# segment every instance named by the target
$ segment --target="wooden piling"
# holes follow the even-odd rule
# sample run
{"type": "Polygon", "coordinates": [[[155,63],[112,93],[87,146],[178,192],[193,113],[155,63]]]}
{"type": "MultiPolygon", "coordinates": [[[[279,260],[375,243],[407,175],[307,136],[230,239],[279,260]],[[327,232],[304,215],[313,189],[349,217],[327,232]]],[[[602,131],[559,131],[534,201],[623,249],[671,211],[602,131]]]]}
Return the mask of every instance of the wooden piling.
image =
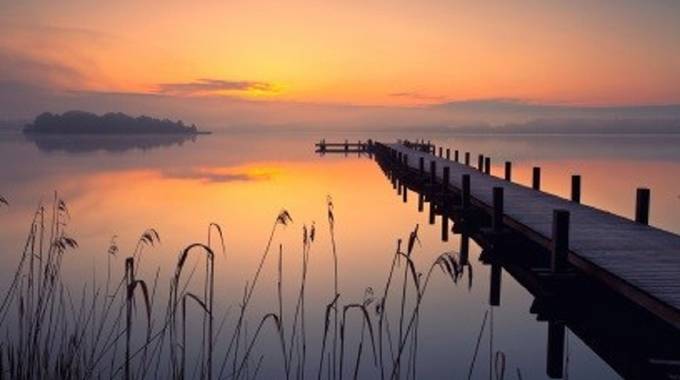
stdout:
{"type": "Polygon", "coordinates": [[[440,146],[438,149],[438,155],[439,157],[443,157],[443,148],[440,146]]]}
{"type": "Polygon", "coordinates": [[[502,268],[500,264],[496,263],[491,265],[490,281],[489,304],[492,306],[500,306],[501,285],[502,268]]]}
{"type": "Polygon", "coordinates": [[[430,162],[430,179],[432,184],[435,184],[437,180],[436,175],[436,162],[437,161],[433,160],[431,161],[430,162]]]}
{"type": "Polygon", "coordinates": [[[541,171],[540,167],[533,167],[532,178],[532,188],[535,190],[540,190],[541,176],[541,171]]]}
{"type": "Polygon", "coordinates": [[[449,187],[450,181],[450,167],[446,165],[443,169],[443,174],[442,189],[444,192],[443,196],[445,197],[449,187]]]}
{"type": "Polygon", "coordinates": [[[580,203],[581,199],[581,176],[579,175],[572,175],[571,182],[571,199],[573,202],[580,203]]]}
{"type": "Polygon", "coordinates": [[[566,210],[559,209],[553,210],[552,233],[551,272],[556,273],[564,271],[567,261],[567,257],[569,250],[569,245],[570,213],[566,210]]]}
{"type": "Polygon", "coordinates": [[[492,228],[494,232],[499,233],[503,230],[504,204],[504,191],[503,187],[493,187],[493,209],[492,228]]]}
{"type": "Polygon", "coordinates": [[[461,235],[460,242],[460,259],[461,265],[467,265],[468,263],[469,249],[469,236],[467,233],[463,232],[461,235]]]}
{"type": "Polygon", "coordinates": [[[642,224],[649,225],[650,200],[650,190],[647,188],[637,188],[636,193],[635,221],[642,224]]]}
{"type": "Polygon", "coordinates": [[[470,175],[468,174],[463,174],[461,184],[462,182],[461,201],[461,205],[464,210],[468,210],[470,206],[470,175]]]}
{"type": "Polygon", "coordinates": [[[485,157],[485,161],[484,170],[485,174],[490,175],[491,161],[490,157],[485,157]]]}
{"type": "Polygon", "coordinates": [[[483,172],[484,158],[484,156],[480,154],[479,156],[478,154],[478,165],[477,169],[481,172],[483,172]]]}
{"type": "Polygon", "coordinates": [[[431,199],[430,198],[429,207],[429,223],[430,225],[434,225],[435,223],[435,202],[431,199]]]}
{"type": "Polygon", "coordinates": [[[451,154],[450,148],[446,148],[446,159],[449,160],[450,160],[450,152],[451,154]]]}
{"type": "Polygon", "coordinates": [[[510,161],[506,161],[505,164],[505,176],[504,176],[506,181],[511,181],[512,179],[512,164],[510,161]]]}
{"type": "Polygon", "coordinates": [[[471,153],[467,152],[465,154],[465,165],[470,166],[470,154],[471,153]]]}
{"type": "Polygon", "coordinates": [[[548,321],[548,338],[547,361],[547,365],[546,370],[547,374],[550,378],[561,379],[563,376],[564,354],[565,330],[565,326],[563,322],[552,320],[548,321]]]}
{"type": "Polygon", "coordinates": [[[424,175],[424,157],[420,156],[422,157],[419,157],[419,171],[421,176],[424,175]]]}
{"type": "Polygon", "coordinates": [[[460,151],[456,150],[454,152],[454,160],[455,162],[459,162],[459,152],[460,151]]]}

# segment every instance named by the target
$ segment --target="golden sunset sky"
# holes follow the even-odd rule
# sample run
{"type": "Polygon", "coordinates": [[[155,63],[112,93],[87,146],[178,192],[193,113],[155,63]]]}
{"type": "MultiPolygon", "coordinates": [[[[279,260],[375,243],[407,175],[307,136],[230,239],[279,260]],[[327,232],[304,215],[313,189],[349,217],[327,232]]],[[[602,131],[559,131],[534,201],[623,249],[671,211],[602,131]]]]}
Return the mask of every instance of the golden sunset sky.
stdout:
{"type": "Polygon", "coordinates": [[[608,105],[666,104],[680,102],[680,1],[398,1],[136,1],[15,1],[3,3],[0,19],[0,82],[26,85],[57,91],[128,94],[150,94],[181,98],[214,97],[288,103],[412,107],[466,100],[491,99],[511,99],[548,104],[597,106],[608,105]]]}

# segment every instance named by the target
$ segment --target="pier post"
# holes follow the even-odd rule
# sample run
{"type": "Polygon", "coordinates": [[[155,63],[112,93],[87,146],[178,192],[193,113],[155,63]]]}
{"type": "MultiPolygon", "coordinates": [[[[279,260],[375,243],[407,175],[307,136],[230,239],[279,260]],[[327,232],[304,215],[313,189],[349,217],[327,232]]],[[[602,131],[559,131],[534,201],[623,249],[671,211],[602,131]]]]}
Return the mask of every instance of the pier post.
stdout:
{"type": "Polygon", "coordinates": [[[495,233],[500,233],[503,228],[504,204],[504,191],[503,187],[493,187],[493,209],[492,228],[495,233]]]}
{"type": "Polygon", "coordinates": [[[484,170],[485,174],[490,175],[491,160],[490,157],[485,157],[485,165],[484,170]]]}
{"type": "Polygon", "coordinates": [[[571,199],[573,202],[580,203],[581,199],[581,176],[579,175],[572,175],[571,182],[571,199]]]}
{"type": "Polygon", "coordinates": [[[432,160],[431,162],[430,160],[430,169],[431,183],[434,184],[435,184],[437,179],[436,176],[436,161],[432,160]]]}
{"type": "Polygon", "coordinates": [[[470,206],[470,175],[468,174],[463,174],[462,176],[461,203],[463,210],[468,210],[470,206]]]}
{"type": "Polygon", "coordinates": [[[424,208],[424,196],[422,193],[418,193],[418,212],[423,212],[424,208]]]}
{"type": "Polygon", "coordinates": [[[408,195],[408,189],[405,184],[403,184],[402,197],[402,199],[403,203],[407,203],[408,195]]]}
{"type": "Polygon", "coordinates": [[[430,199],[429,206],[429,223],[430,225],[434,225],[435,223],[435,203],[433,199],[430,199]]]}
{"type": "Polygon", "coordinates": [[[460,244],[460,259],[461,265],[465,265],[468,264],[469,248],[469,236],[467,233],[463,232],[461,235],[460,244]]]}
{"type": "Polygon", "coordinates": [[[349,145],[348,140],[345,140],[344,148],[345,152],[348,152],[349,149],[349,145]]]}
{"type": "Polygon", "coordinates": [[[563,322],[552,320],[548,320],[548,337],[547,360],[547,375],[551,378],[559,379],[563,377],[564,350],[565,332],[565,326],[563,322]]]}
{"type": "Polygon", "coordinates": [[[469,166],[470,164],[470,154],[471,153],[467,152],[465,154],[465,165],[469,166]]]}
{"type": "Polygon", "coordinates": [[[450,148],[446,148],[446,159],[449,160],[450,160],[450,152],[451,154],[450,148]]]}
{"type": "Polygon", "coordinates": [[[642,224],[649,225],[650,200],[650,190],[647,188],[637,188],[636,193],[635,221],[642,224]]]}
{"type": "Polygon", "coordinates": [[[564,270],[566,266],[569,249],[569,234],[570,214],[568,210],[557,209],[553,210],[552,233],[551,271],[554,273],[560,272],[564,270]]]}
{"type": "Polygon", "coordinates": [[[441,231],[441,239],[444,243],[449,241],[448,234],[449,236],[449,221],[448,217],[445,212],[445,207],[442,211],[441,219],[442,217],[441,231]]]}
{"type": "Polygon", "coordinates": [[[401,195],[402,193],[402,184],[397,177],[396,181],[397,189],[397,195],[401,195]]]}
{"type": "Polygon", "coordinates": [[[442,189],[444,193],[443,195],[444,199],[446,196],[446,192],[448,191],[450,183],[450,167],[446,165],[443,169],[443,174],[442,189]]]}
{"type": "Polygon", "coordinates": [[[541,174],[541,168],[539,167],[533,167],[532,180],[532,188],[535,190],[540,190],[541,174]]]}
{"type": "Polygon", "coordinates": [[[443,156],[443,148],[440,146],[438,149],[438,156],[441,157],[443,156]]]}
{"type": "Polygon", "coordinates": [[[491,264],[490,279],[490,283],[489,304],[492,306],[499,306],[500,304],[501,285],[502,269],[501,265],[496,263],[491,264]]]}
{"type": "Polygon", "coordinates": [[[454,155],[454,160],[455,162],[459,162],[459,151],[457,150],[455,150],[454,155]]]}
{"type": "Polygon", "coordinates": [[[510,161],[506,161],[505,164],[505,176],[504,176],[506,181],[511,181],[512,179],[512,164],[510,161]]]}
{"type": "Polygon", "coordinates": [[[424,174],[424,157],[420,156],[422,157],[419,157],[419,171],[421,176],[425,175],[424,174]]]}
{"type": "Polygon", "coordinates": [[[478,171],[483,172],[484,158],[485,157],[481,154],[479,155],[478,156],[478,171]]]}

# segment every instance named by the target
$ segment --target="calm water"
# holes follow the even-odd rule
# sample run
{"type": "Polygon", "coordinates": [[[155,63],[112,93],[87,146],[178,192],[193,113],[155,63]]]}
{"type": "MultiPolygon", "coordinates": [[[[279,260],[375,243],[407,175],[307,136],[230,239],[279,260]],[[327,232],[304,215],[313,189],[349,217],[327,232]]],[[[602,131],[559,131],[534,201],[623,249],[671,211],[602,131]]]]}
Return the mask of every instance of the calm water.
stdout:
{"type": "MultiPolygon", "coordinates": [[[[4,270],[0,282],[5,290],[22,251],[32,216],[39,203],[50,204],[54,190],[67,202],[71,218],[66,231],[79,242],[79,248],[66,254],[63,266],[65,282],[76,291],[106,271],[108,248],[113,236],[121,251],[111,260],[117,274],[122,274],[124,257],[131,253],[142,231],[152,227],[159,231],[162,243],[144,253],[140,276],[151,280],[160,267],[159,292],[165,292],[180,249],[194,242],[204,242],[211,221],[224,227],[227,257],[218,254],[216,265],[217,321],[227,313],[224,331],[233,326],[244,287],[256,269],[277,214],[283,209],[289,210],[294,223],[276,231],[273,253],[269,256],[254,295],[248,327],[251,335],[263,313],[276,311],[276,275],[279,243],[283,250],[285,315],[291,315],[299,282],[303,226],[315,225],[316,237],[311,250],[307,295],[308,374],[316,376],[325,305],[333,299],[333,267],[326,205],[327,195],[333,197],[341,299],[344,304],[363,301],[367,286],[381,295],[398,239],[405,239],[418,224],[421,244],[415,249],[414,258],[419,271],[423,273],[441,252],[459,249],[459,235],[453,235],[448,243],[440,242],[440,227],[428,225],[427,214],[418,212],[414,195],[404,204],[374,161],[365,156],[314,155],[313,143],[319,140],[366,139],[369,134],[343,134],[288,133],[203,135],[180,143],[165,141],[161,147],[150,142],[128,149],[130,142],[89,140],[73,143],[54,141],[28,142],[22,135],[0,134],[0,192],[11,204],[0,209],[0,264],[4,270]]],[[[543,190],[567,197],[571,174],[582,174],[582,201],[627,217],[633,216],[635,188],[642,186],[652,188],[651,224],[680,233],[680,136],[429,136],[436,144],[492,156],[492,172],[501,175],[503,161],[512,160],[515,181],[530,184],[531,166],[543,167],[543,190]]],[[[489,314],[472,377],[489,378],[490,352],[502,351],[506,357],[506,376],[514,378],[518,368],[525,379],[545,378],[547,326],[528,311],[534,298],[507,273],[503,273],[501,306],[489,308],[489,267],[477,261],[480,250],[473,242],[470,255],[474,276],[470,289],[466,281],[456,284],[436,271],[426,295],[421,313],[417,374],[423,378],[466,378],[484,315],[489,314]]],[[[619,376],[575,335],[568,332],[568,375],[576,379],[611,379],[619,376]]],[[[254,348],[265,356],[260,374],[262,378],[281,376],[281,361],[273,334],[265,331],[254,348]]],[[[225,331],[217,340],[216,360],[220,362],[228,339],[225,331]]],[[[377,376],[367,350],[362,372],[367,377],[377,376]]],[[[356,344],[360,323],[353,320],[350,325],[351,345],[356,344]]],[[[398,136],[371,134],[374,139],[392,140],[398,136]]],[[[392,304],[390,312],[394,318],[398,304],[392,304]]]]}

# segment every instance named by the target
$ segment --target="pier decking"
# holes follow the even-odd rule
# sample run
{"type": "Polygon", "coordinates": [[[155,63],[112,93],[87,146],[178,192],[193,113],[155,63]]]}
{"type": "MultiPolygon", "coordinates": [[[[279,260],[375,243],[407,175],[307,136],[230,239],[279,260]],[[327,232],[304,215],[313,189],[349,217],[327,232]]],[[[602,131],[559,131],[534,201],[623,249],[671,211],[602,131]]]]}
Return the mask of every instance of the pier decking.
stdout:
{"type": "MultiPolygon", "coordinates": [[[[398,158],[398,164],[415,171],[422,171],[432,176],[431,167],[435,169],[434,181],[440,184],[449,180],[445,190],[460,194],[463,190],[463,175],[469,176],[470,185],[469,200],[472,205],[494,216],[494,188],[502,188],[502,192],[496,191],[502,199],[502,227],[521,235],[553,252],[563,249],[565,260],[584,274],[596,280],[680,330],[680,236],[645,224],[648,196],[642,191],[638,222],[592,207],[537,190],[540,186],[540,171],[534,174],[534,189],[488,174],[489,160],[479,156],[478,168],[434,155],[434,149],[423,149],[423,145],[407,146],[401,143],[383,144],[375,142],[371,148],[384,150],[398,158]],[[561,215],[567,214],[567,229],[557,221],[555,210],[562,210],[561,215]],[[553,240],[553,233],[566,235],[566,241],[553,240]],[[444,168],[449,168],[446,177],[444,168]]],[[[440,147],[439,155],[444,156],[440,147]]]]}

